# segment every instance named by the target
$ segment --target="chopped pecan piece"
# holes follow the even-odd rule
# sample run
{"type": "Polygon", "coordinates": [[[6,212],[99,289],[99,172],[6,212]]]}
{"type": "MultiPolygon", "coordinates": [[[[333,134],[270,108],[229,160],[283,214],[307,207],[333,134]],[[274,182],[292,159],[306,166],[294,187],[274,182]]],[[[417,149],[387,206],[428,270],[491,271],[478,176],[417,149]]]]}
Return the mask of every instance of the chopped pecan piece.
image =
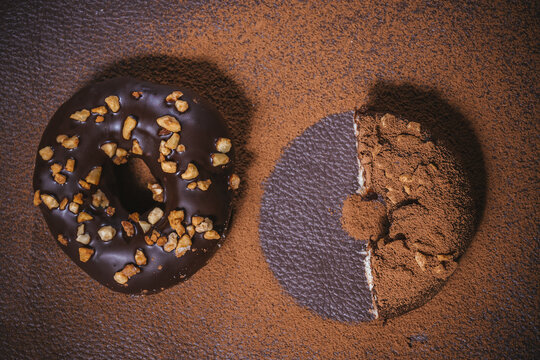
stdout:
{"type": "Polygon", "coordinates": [[[165,115],[165,116],[160,117],[155,121],[159,124],[158,125],[167,130],[171,132],[177,132],[181,131],[181,126],[177,119],[169,115],[165,115]]]}
{"type": "Polygon", "coordinates": [[[133,154],[140,155],[144,154],[143,153],[142,149],[138,141],[139,140],[134,139],[133,141],[132,148],[131,150],[133,154]]]}
{"type": "Polygon", "coordinates": [[[172,102],[178,100],[184,94],[180,91],[174,91],[165,98],[166,102],[172,102]]]}
{"type": "Polygon", "coordinates": [[[140,225],[143,231],[143,233],[147,233],[150,229],[151,228],[151,224],[147,223],[149,222],[143,221],[139,221],[139,225],[140,225]]]}
{"type": "Polygon", "coordinates": [[[63,141],[64,140],[68,138],[68,136],[64,134],[61,134],[56,137],[57,144],[58,142],[60,145],[63,141]]]}
{"type": "Polygon", "coordinates": [[[105,208],[109,206],[109,201],[105,194],[99,189],[97,189],[96,193],[92,195],[92,205],[95,207],[100,207],[105,208]]]}
{"type": "Polygon", "coordinates": [[[213,223],[211,219],[207,217],[205,218],[197,224],[194,223],[196,232],[201,233],[212,230],[213,228],[213,223]]]}
{"type": "Polygon", "coordinates": [[[109,241],[113,239],[113,238],[116,234],[116,229],[115,229],[111,226],[103,226],[98,230],[98,234],[103,241],[109,241]]]}
{"type": "Polygon", "coordinates": [[[57,239],[57,241],[63,245],[63,246],[67,246],[68,242],[66,238],[61,234],[58,234],[57,239]]]}
{"type": "Polygon", "coordinates": [[[147,259],[142,249],[137,249],[134,257],[137,265],[142,266],[147,264],[147,259]]]}
{"type": "Polygon", "coordinates": [[[40,194],[40,190],[36,190],[34,194],[33,201],[34,206],[36,206],[40,205],[42,201],[41,202],[40,194]]]}
{"type": "Polygon", "coordinates": [[[77,222],[80,223],[85,222],[83,221],[88,221],[93,219],[93,216],[83,211],[79,213],[77,218],[77,222]]]}
{"type": "Polygon", "coordinates": [[[55,197],[51,195],[45,194],[41,194],[40,196],[43,203],[51,210],[56,208],[60,205],[59,204],[55,197]]]}
{"type": "Polygon", "coordinates": [[[91,238],[89,234],[85,233],[82,234],[78,235],[77,236],[76,241],[78,242],[86,245],[90,243],[91,238]]]}
{"type": "Polygon", "coordinates": [[[187,234],[183,234],[185,235],[181,236],[177,243],[177,246],[175,252],[176,257],[180,257],[185,254],[188,250],[190,250],[192,243],[191,239],[187,234]]]}
{"type": "Polygon", "coordinates": [[[134,213],[129,214],[128,218],[133,221],[135,222],[139,222],[140,216],[138,212],[134,212],[134,213]]]}
{"type": "Polygon", "coordinates": [[[79,180],[79,182],[78,182],[80,186],[84,189],[89,190],[91,187],[91,185],[87,182],[83,180],[79,180]]]}
{"type": "Polygon", "coordinates": [[[186,170],[181,176],[182,179],[186,180],[190,180],[196,178],[199,174],[197,167],[192,163],[189,163],[186,170]]]}
{"type": "Polygon", "coordinates": [[[74,214],[78,214],[79,210],[79,204],[78,204],[74,202],[70,202],[68,206],[69,211],[73,213],[74,214]]]}
{"type": "Polygon", "coordinates": [[[118,283],[123,285],[123,284],[127,283],[128,279],[127,275],[126,277],[122,272],[116,272],[114,275],[114,280],[118,283]]]}
{"type": "Polygon", "coordinates": [[[73,196],[73,202],[78,203],[76,204],[81,204],[82,206],[83,202],[83,195],[82,193],[78,193],[73,196]]]}
{"type": "Polygon", "coordinates": [[[132,264],[127,264],[120,272],[116,272],[114,276],[114,280],[120,284],[126,284],[129,279],[130,278],[140,272],[140,269],[135,266],[132,264]]]}
{"type": "Polygon", "coordinates": [[[221,153],[228,153],[230,150],[232,146],[231,140],[227,138],[219,138],[216,143],[216,150],[221,153]]]}
{"type": "Polygon", "coordinates": [[[68,203],[68,199],[67,198],[63,198],[63,199],[60,203],[59,208],[60,210],[64,210],[66,207],[68,203]]]}
{"type": "Polygon", "coordinates": [[[152,245],[155,244],[161,235],[158,231],[154,229],[152,232],[153,233],[149,236],[145,236],[145,240],[148,245],[152,245]]]}
{"type": "Polygon", "coordinates": [[[212,183],[210,179],[205,180],[197,181],[197,186],[200,190],[204,191],[208,190],[208,189],[212,183]]]}
{"type": "Polygon", "coordinates": [[[100,107],[92,108],[91,111],[92,113],[100,115],[105,115],[107,112],[107,108],[104,106],[98,106],[100,107]]]}
{"type": "Polygon", "coordinates": [[[175,102],[175,108],[181,113],[182,113],[188,110],[189,106],[187,102],[183,100],[178,100],[176,101],[175,102]]]}
{"type": "Polygon", "coordinates": [[[192,216],[191,221],[191,222],[193,226],[197,226],[204,221],[204,218],[200,216],[192,216]]]}
{"type": "Polygon", "coordinates": [[[112,112],[118,112],[118,111],[120,108],[119,98],[116,96],[107,96],[104,101],[108,105],[112,112]]]}
{"type": "Polygon", "coordinates": [[[157,245],[161,247],[163,247],[167,241],[167,238],[164,236],[162,236],[157,239],[156,244],[157,245]]]}
{"type": "Polygon", "coordinates": [[[182,210],[171,210],[168,216],[168,220],[171,227],[173,229],[180,235],[182,235],[185,231],[184,226],[183,228],[182,222],[184,219],[184,211],[182,210]]]}
{"type": "Polygon", "coordinates": [[[236,190],[239,188],[240,182],[240,178],[238,175],[234,174],[232,174],[229,179],[229,187],[234,190],[236,190]]]}
{"type": "Polygon", "coordinates": [[[90,115],[90,111],[86,109],[82,109],[82,110],[76,112],[70,115],[70,118],[81,122],[85,122],[90,115]]]}
{"type": "Polygon", "coordinates": [[[43,160],[47,161],[51,159],[52,158],[54,153],[52,148],[49,146],[47,146],[39,150],[39,154],[43,160]]]}
{"type": "Polygon", "coordinates": [[[162,161],[161,163],[161,167],[164,172],[167,173],[176,173],[177,169],[177,165],[176,162],[172,161],[162,161]]]}
{"type": "Polygon", "coordinates": [[[158,207],[155,207],[148,215],[148,222],[153,225],[157,223],[163,216],[164,214],[162,209],[158,207]]]}
{"type": "Polygon", "coordinates": [[[165,156],[169,155],[171,153],[171,149],[170,149],[165,146],[166,144],[166,143],[163,139],[160,143],[159,150],[159,152],[165,156]]]}
{"type": "Polygon", "coordinates": [[[53,178],[54,178],[55,182],[57,182],[59,184],[63,184],[65,183],[67,179],[65,175],[58,173],[56,174],[55,174],[53,178]]]}
{"type": "Polygon", "coordinates": [[[74,171],[75,163],[75,159],[71,158],[66,161],[65,170],[69,172],[73,172],[74,171]]]}
{"type": "Polygon", "coordinates": [[[98,185],[99,183],[102,170],[102,167],[98,166],[98,167],[93,168],[88,174],[85,179],[86,181],[87,182],[94,185],[98,185]]]}
{"type": "Polygon", "coordinates": [[[94,252],[94,250],[90,248],[85,247],[81,247],[80,249],[79,247],[79,253],[80,261],[82,262],[86,262],[90,259],[94,252]]]}
{"type": "Polygon", "coordinates": [[[51,165],[50,168],[52,172],[53,176],[59,173],[62,169],[62,165],[58,163],[55,163],[51,165]]]}
{"type": "Polygon", "coordinates": [[[176,248],[177,246],[178,239],[178,235],[174,232],[173,232],[171,233],[170,233],[167,239],[167,241],[163,246],[163,248],[166,252],[170,252],[176,248]]]}
{"type": "Polygon", "coordinates": [[[128,116],[124,121],[122,132],[122,135],[125,140],[129,140],[131,137],[132,132],[135,128],[137,125],[137,120],[131,116],[128,116]]]}
{"type": "Polygon", "coordinates": [[[109,158],[111,158],[115,155],[117,147],[117,144],[112,142],[111,142],[103,144],[103,145],[100,147],[103,152],[105,152],[109,158]]]}
{"type": "Polygon", "coordinates": [[[147,186],[148,189],[152,192],[153,198],[155,201],[162,202],[164,201],[163,190],[163,189],[159,184],[155,183],[148,183],[147,186]]]}
{"type": "Polygon", "coordinates": [[[115,208],[114,207],[108,206],[105,211],[108,216],[113,216],[115,212],[115,208]]]}
{"type": "Polygon", "coordinates": [[[190,238],[195,234],[195,227],[193,225],[189,225],[186,227],[186,231],[190,238]]]}
{"type": "Polygon", "coordinates": [[[228,162],[229,164],[229,158],[226,154],[220,153],[214,153],[211,155],[212,165],[215,167],[227,164],[228,162]]]}
{"type": "Polygon", "coordinates": [[[51,165],[51,170],[53,174],[53,176],[57,174],[61,171],[62,171],[62,165],[59,164],[59,163],[55,163],[51,165]]]}
{"type": "Polygon", "coordinates": [[[128,221],[122,221],[121,224],[124,230],[124,231],[128,237],[132,237],[135,233],[135,229],[132,223],[128,221]]]}
{"type": "Polygon", "coordinates": [[[61,143],[64,148],[71,149],[77,148],[79,143],[79,137],[76,135],[75,135],[71,137],[67,137],[61,141],[63,142],[61,143]]]}
{"type": "Polygon", "coordinates": [[[215,240],[220,239],[220,235],[214,230],[209,230],[204,233],[204,238],[207,240],[215,240]]]}
{"type": "Polygon", "coordinates": [[[165,142],[164,146],[169,149],[172,150],[176,149],[180,140],[180,135],[177,133],[173,133],[169,139],[165,142]]]}

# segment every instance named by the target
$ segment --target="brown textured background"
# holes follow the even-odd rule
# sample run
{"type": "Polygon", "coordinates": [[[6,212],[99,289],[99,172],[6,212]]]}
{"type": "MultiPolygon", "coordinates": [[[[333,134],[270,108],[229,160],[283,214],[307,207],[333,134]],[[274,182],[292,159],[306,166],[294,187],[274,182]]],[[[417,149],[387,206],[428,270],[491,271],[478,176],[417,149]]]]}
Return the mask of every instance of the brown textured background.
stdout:
{"type": "Polygon", "coordinates": [[[0,342],[5,358],[100,358],[104,357],[217,358],[398,358],[532,358],[538,349],[538,251],[539,155],[538,86],[538,2],[437,4],[433,2],[316,2],[282,3],[153,2],[137,1],[122,2],[4,1],[0,5],[0,79],[1,189],[0,244],[0,342]],[[324,319],[298,306],[279,286],[265,262],[258,239],[257,222],[263,182],[279,157],[281,149],[304,129],[329,114],[353,109],[380,92],[393,101],[403,99],[422,108],[424,99],[434,97],[463,116],[479,142],[485,164],[486,183],[485,210],[476,235],[453,277],[438,295],[422,308],[383,324],[348,324],[324,319]],[[131,74],[146,79],[191,86],[213,101],[231,123],[239,147],[244,188],[228,240],[212,261],[188,282],[155,296],[140,298],[113,293],[93,281],[64,256],[51,238],[37,209],[31,205],[31,179],[35,152],[42,130],[58,106],[88,81],[117,74],[131,74]],[[410,96],[403,89],[416,89],[422,96],[410,96]]]}

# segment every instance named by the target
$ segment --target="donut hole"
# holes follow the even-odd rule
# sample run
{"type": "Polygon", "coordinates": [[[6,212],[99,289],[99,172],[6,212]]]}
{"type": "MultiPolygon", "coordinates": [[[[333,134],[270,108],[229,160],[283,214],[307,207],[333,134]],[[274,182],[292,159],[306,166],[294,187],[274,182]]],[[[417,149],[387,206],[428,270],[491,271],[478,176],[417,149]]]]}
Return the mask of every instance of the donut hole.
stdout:
{"type": "Polygon", "coordinates": [[[377,196],[367,198],[363,197],[359,194],[354,194],[347,197],[343,204],[341,221],[343,229],[353,238],[359,240],[376,240],[384,236],[388,229],[388,219],[385,206],[377,198],[377,196]]]}
{"type": "Polygon", "coordinates": [[[152,193],[148,188],[148,183],[159,183],[151,173],[150,170],[141,158],[130,158],[127,163],[120,165],[111,165],[114,178],[116,179],[115,184],[115,192],[123,207],[130,213],[137,212],[141,214],[161,204],[154,200],[152,193]]]}

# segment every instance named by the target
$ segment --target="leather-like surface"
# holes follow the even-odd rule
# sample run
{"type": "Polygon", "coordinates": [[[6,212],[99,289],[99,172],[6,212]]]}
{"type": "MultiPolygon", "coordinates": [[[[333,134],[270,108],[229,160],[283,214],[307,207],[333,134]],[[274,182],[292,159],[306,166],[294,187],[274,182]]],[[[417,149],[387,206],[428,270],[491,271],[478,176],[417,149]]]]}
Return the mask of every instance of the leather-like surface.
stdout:
{"type": "Polygon", "coordinates": [[[284,287],[298,302],[323,316],[342,321],[368,321],[374,319],[373,301],[366,276],[367,241],[358,241],[347,234],[341,226],[342,205],[347,196],[354,194],[359,189],[358,178],[359,174],[356,145],[353,126],[353,111],[328,116],[309,128],[286,148],[265,186],[265,192],[262,200],[259,231],[261,244],[271,268],[284,287]]]}
{"type": "Polygon", "coordinates": [[[348,2],[170,1],[20,1],[0,1],[0,165],[0,357],[8,359],[177,358],[291,358],[532,358],[537,345],[537,309],[538,195],[536,190],[538,120],[534,50],[537,46],[538,5],[531,1],[511,2],[348,2]],[[384,324],[360,323],[351,325],[323,318],[299,306],[280,285],[265,261],[258,237],[258,217],[264,182],[290,141],[321,118],[362,105],[375,83],[386,89],[378,100],[385,105],[406,104],[436,113],[439,107],[426,107],[424,101],[392,86],[392,81],[412,83],[413,87],[434,89],[444,101],[459,110],[479,139],[486,163],[487,188],[485,216],[458,269],[441,292],[425,306],[384,324]],[[241,195],[226,242],[213,259],[188,281],[154,296],[136,297],[115,293],[95,282],[65,256],[54,241],[38,209],[32,206],[32,177],[35,154],[43,131],[57,108],[90,81],[118,75],[191,88],[215,105],[231,126],[242,183],[241,195]]]}

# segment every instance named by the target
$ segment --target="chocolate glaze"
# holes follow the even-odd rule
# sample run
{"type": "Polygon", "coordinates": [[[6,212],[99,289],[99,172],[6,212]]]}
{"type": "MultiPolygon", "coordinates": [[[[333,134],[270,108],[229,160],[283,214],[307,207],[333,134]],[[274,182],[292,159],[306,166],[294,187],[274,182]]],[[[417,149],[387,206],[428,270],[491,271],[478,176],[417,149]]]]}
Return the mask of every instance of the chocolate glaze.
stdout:
{"type": "MultiPolygon", "coordinates": [[[[59,245],[71,259],[93,278],[113,290],[126,293],[155,293],[187,279],[206,263],[224,239],[230,216],[232,191],[228,186],[228,180],[233,170],[234,148],[227,154],[232,160],[225,166],[212,167],[210,155],[216,152],[215,143],[219,137],[230,138],[226,124],[215,108],[191,90],[141,81],[130,78],[118,78],[86,86],[59,108],[52,118],[44,132],[39,147],[51,146],[54,150],[53,158],[46,162],[37,154],[33,182],[34,191],[39,189],[42,194],[53,194],[59,202],[66,196],[70,201],[75,193],[83,192],[84,202],[80,209],[92,215],[95,219],[85,222],[85,232],[91,235],[90,246],[96,251],[87,263],[80,262],[78,249],[84,245],[76,241],[78,223],[77,216],[68,210],[49,209],[43,203],[39,205],[51,232],[55,238],[60,233],[68,239],[67,246],[59,245]],[[155,244],[150,247],[145,241],[142,229],[137,222],[135,235],[129,239],[122,228],[121,221],[128,219],[129,211],[121,202],[114,189],[122,184],[115,178],[112,160],[99,148],[103,143],[111,141],[126,149],[131,149],[133,139],[137,139],[144,153],[140,156],[130,153],[129,157],[140,157],[164,189],[164,203],[156,203],[164,212],[164,216],[153,227],[165,236],[172,232],[167,217],[170,210],[181,209],[185,211],[184,225],[188,224],[192,216],[196,215],[212,218],[215,229],[222,237],[218,240],[205,240],[202,233],[197,233],[193,236],[191,250],[179,258],[155,244]],[[155,119],[164,115],[171,115],[181,123],[180,144],[185,144],[186,150],[182,154],[174,150],[166,159],[177,162],[177,174],[164,173],[158,161],[160,141],[170,137],[158,135],[160,128],[155,119]],[[84,123],[69,118],[76,111],[105,105],[104,99],[111,95],[119,96],[120,110],[114,114],[109,108],[104,121],[100,123],[95,122],[96,115],[92,114],[84,123]],[[122,270],[126,264],[134,263],[134,255],[137,249],[143,249],[148,261],[147,265],[139,266],[140,272],[130,278],[126,285],[120,285],[113,278],[115,272],[122,270]],[[180,177],[190,161],[198,167],[199,175],[195,180],[211,179],[212,183],[207,191],[186,189],[188,182],[180,177]],[[75,171],[71,173],[62,170],[68,181],[62,186],[53,180],[50,165],[56,162],[64,165],[69,157],[76,160],[75,171]],[[91,196],[99,188],[105,193],[115,211],[114,216],[108,216],[102,208],[94,208],[91,203],[91,196]],[[88,190],[81,188],[77,181],[85,178],[89,171],[96,166],[103,166],[100,184],[88,190]],[[188,102],[189,108],[185,113],[178,113],[173,104],[165,101],[166,96],[178,89],[184,94],[181,99],[188,102]],[[79,135],[79,147],[71,150],[66,149],[55,141],[58,134],[79,135]],[[138,121],[130,140],[124,140],[122,136],[123,122],[129,114],[138,121]],[[98,237],[97,230],[104,225],[112,225],[118,231],[112,241],[104,242],[98,237]],[[132,97],[132,91],[140,91],[143,95],[138,99],[132,97]]],[[[144,221],[152,207],[139,215],[144,221]]]]}

